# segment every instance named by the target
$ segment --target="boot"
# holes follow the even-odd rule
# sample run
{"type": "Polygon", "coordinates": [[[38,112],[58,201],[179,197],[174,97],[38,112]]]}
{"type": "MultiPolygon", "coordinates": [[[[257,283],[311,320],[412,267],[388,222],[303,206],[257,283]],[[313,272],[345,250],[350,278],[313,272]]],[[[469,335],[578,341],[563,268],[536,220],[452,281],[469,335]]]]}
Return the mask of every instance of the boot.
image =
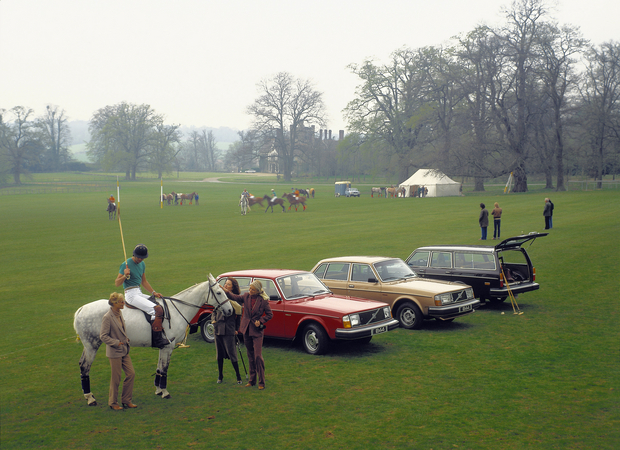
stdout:
{"type": "Polygon", "coordinates": [[[168,341],[163,335],[163,331],[152,331],[152,347],[155,348],[161,349],[173,341],[174,341],[174,337],[172,340],[168,341]]]}
{"type": "Polygon", "coordinates": [[[162,324],[164,316],[164,311],[162,306],[158,305],[157,304],[154,308],[155,312],[155,318],[153,321],[152,326],[152,330],[155,332],[160,332],[164,329],[162,324]]]}
{"type": "Polygon", "coordinates": [[[241,376],[239,370],[238,362],[232,362],[233,367],[236,373],[236,377],[238,385],[239,384],[243,383],[242,382],[241,376]]]}
{"type": "Polygon", "coordinates": [[[219,384],[222,382],[223,378],[223,359],[217,359],[218,369],[219,374],[218,377],[217,383],[219,384]]]}

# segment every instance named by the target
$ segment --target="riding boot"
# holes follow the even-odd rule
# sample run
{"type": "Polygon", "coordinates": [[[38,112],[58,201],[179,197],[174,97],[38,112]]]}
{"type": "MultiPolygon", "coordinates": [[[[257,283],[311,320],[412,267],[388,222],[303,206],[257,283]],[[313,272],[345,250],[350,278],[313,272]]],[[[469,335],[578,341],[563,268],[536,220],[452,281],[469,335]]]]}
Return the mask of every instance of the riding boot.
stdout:
{"type": "Polygon", "coordinates": [[[219,376],[218,374],[218,382],[221,382],[223,379],[223,359],[219,359],[218,357],[217,361],[218,367],[219,376]]]}
{"type": "Polygon", "coordinates": [[[169,342],[163,335],[163,331],[152,331],[152,347],[155,348],[161,349],[165,347],[165,346],[169,344],[169,342]]]}
{"type": "Polygon", "coordinates": [[[236,362],[232,362],[233,367],[236,373],[237,382],[241,380],[241,376],[239,370],[238,362],[234,361],[236,362]]]}

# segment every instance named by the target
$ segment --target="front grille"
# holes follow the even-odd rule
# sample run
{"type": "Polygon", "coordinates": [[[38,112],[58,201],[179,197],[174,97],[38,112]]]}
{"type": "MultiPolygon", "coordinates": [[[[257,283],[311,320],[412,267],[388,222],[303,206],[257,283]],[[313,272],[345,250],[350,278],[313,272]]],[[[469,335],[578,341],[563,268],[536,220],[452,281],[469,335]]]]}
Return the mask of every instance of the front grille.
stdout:
{"type": "Polygon", "coordinates": [[[454,292],[451,293],[452,302],[458,302],[467,300],[467,292],[464,290],[460,291],[454,292]]]}
{"type": "Polygon", "coordinates": [[[384,308],[380,308],[375,310],[367,311],[359,313],[360,319],[360,325],[366,325],[374,323],[383,321],[387,318],[384,312],[384,308]]]}

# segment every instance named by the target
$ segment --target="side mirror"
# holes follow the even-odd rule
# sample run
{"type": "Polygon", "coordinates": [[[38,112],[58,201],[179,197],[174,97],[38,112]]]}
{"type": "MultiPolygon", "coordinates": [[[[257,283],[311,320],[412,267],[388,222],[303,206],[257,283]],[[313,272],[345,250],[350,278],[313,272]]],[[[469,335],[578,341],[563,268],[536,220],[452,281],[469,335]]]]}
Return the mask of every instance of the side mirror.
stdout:
{"type": "Polygon", "coordinates": [[[371,283],[378,283],[378,280],[376,278],[372,277],[370,278],[368,278],[368,282],[371,283]]]}
{"type": "Polygon", "coordinates": [[[281,297],[278,295],[270,295],[269,300],[272,301],[281,301],[281,297]]]}

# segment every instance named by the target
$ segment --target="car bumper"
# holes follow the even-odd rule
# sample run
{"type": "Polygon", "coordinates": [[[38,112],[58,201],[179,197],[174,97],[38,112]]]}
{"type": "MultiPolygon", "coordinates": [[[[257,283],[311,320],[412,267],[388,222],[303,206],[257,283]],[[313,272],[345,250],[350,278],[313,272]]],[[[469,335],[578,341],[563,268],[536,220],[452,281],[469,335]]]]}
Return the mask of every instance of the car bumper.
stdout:
{"type": "MultiPolygon", "coordinates": [[[[529,282],[531,283],[514,284],[510,286],[510,290],[511,290],[513,294],[518,294],[533,291],[539,289],[539,284],[534,282],[529,282]]],[[[491,288],[489,291],[489,297],[494,298],[505,298],[509,296],[508,287],[502,288],[491,288]]]]}
{"type": "Polygon", "coordinates": [[[434,318],[444,319],[448,319],[468,314],[473,313],[476,308],[480,305],[480,301],[477,299],[471,299],[471,300],[452,305],[443,306],[439,307],[428,307],[428,316],[434,318]]]}
{"type": "Polygon", "coordinates": [[[368,337],[395,329],[399,327],[399,321],[395,319],[393,319],[365,326],[359,326],[352,328],[339,328],[335,330],[335,338],[341,340],[353,340],[368,337]]]}

